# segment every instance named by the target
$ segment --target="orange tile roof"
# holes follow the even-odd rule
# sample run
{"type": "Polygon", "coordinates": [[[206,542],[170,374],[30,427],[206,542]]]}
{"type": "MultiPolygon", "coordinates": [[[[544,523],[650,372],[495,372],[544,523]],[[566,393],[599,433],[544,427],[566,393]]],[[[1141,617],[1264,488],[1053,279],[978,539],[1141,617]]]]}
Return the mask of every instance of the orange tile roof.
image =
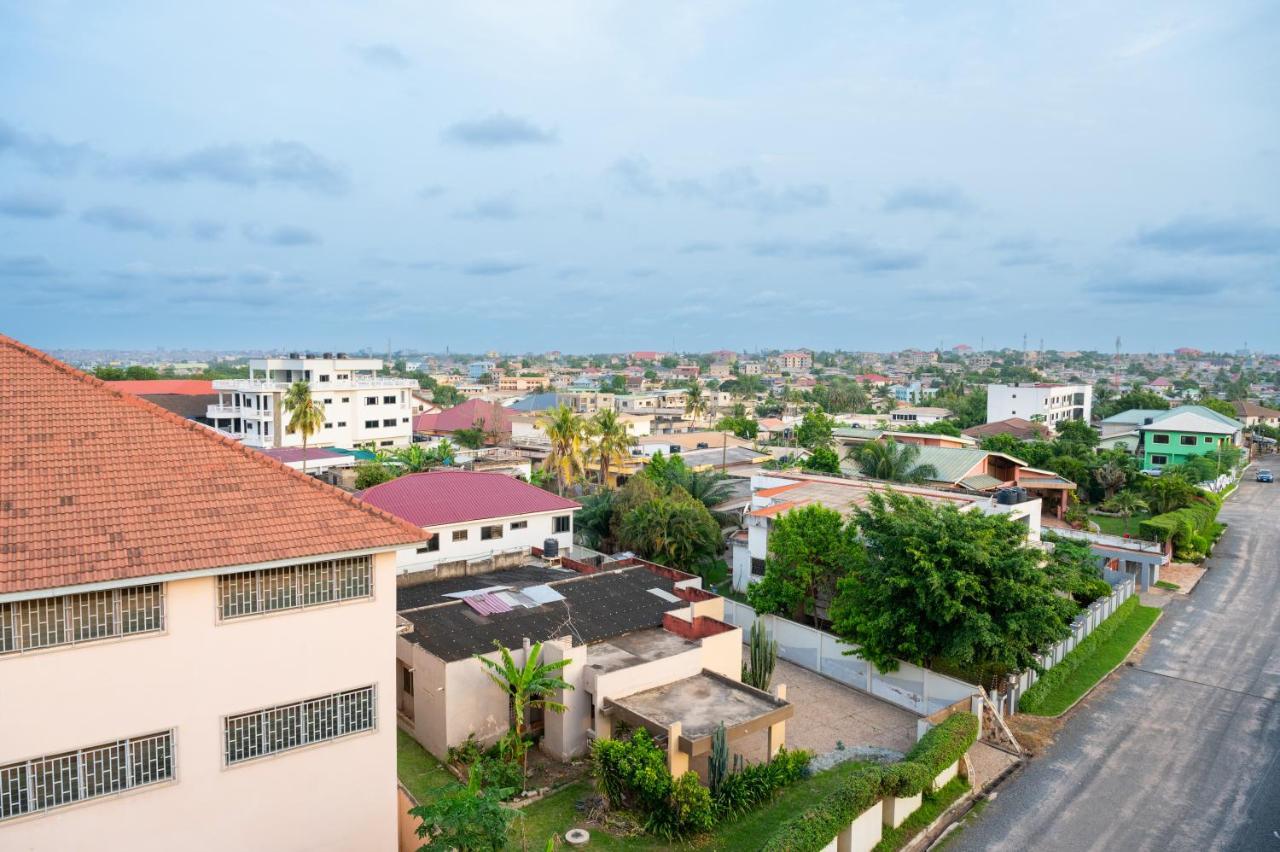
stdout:
{"type": "Polygon", "coordinates": [[[807,499],[800,501],[789,501],[776,504],[751,511],[748,514],[754,517],[772,517],[803,505],[807,503],[807,499]]]}
{"type": "Polygon", "coordinates": [[[156,395],[167,394],[190,395],[209,395],[215,393],[212,386],[212,380],[168,379],[158,380],[117,380],[108,382],[109,387],[137,395],[156,395]]]}
{"type": "Polygon", "coordinates": [[[768,497],[772,497],[792,489],[800,487],[803,483],[801,482],[793,482],[786,484],[772,487],[759,490],[755,492],[755,496],[768,497]]]}
{"type": "Polygon", "coordinates": [[[423,531],[213,431],[109,385],[0,334],[0,567],[0,594],[13,593],[380,548],[386,549],[422,542],[423,531]]]}

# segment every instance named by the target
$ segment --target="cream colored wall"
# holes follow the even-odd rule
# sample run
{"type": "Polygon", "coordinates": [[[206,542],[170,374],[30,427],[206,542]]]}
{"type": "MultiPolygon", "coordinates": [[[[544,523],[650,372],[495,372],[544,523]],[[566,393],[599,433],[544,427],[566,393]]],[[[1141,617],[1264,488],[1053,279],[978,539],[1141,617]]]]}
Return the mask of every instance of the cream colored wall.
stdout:
{"type": "Polygon", "coordinates": [[[558,713],[547,711],[544,715],[544,736],[539,746],[544,752],[560,760],[567,760],[585,753],[587,746],[587,733],[592,723],[592,709],[590,700],[582,685],[586,655],[584,647],[572,648],[570,638],[556,642],[548,642],[543,645],[542,658],[544,662],[553,662],[569,658],[571,662],[557,673],[560,678],[576,688],[569,690],[557,690],[551,698],[565,706],[564,712],[558,713]]]}
{"type": "Polygon", "coordinates": [[[651,688],[663,685],[698,674],[702,668],[702,649],[696,648],[680,654],[607,673],[597,673],[590,669],[584,670],[584,687],[593,693],[595,708],[600,708],[603,700],[621,698],[651,688]]]}
{"type": "Polygon", "coordinates": [[[175,729],[177,780],[0,823],[0,849],[15,850],[77,849],[199,850],[392,850],[397,848],[394,555],[386,552],[375,560],[375,599],[217,623],[214,578],[199,578],[167,584],[166,633],[84,645],[0,659],[0,763],[101,744],[118,738],[175,729]],[[222,764],[222,716],[371,684],[378,686],[377,730],[225,768],[222,764]]]}
{"type": "MultiPolygon", "coordinates": [[[[463,743],[472,732],[485,745],[494,743],[509,730],[509,697],[485,674],[485,668],[477,659],[470,658],[448,663],[445,667],[445,693],[447,704],[445,736],[449,747],[463,743]]],[[[513,659],[517,665],[524,665],[524,652],[520,647],[511,651],[513,659]]],[[[496,651],[484,656],[499,660],[500,654],[496,651]]]]}
{"type": "Polygon", "coordinates": [[[741,681],[741,672],[743,656],[743,635],[740,627],[720,634],[706,637],[701,640],[702,648],[702,663],[703,667],[737,681],[741,681]]]}
{"type": "Polygon", "coordinates": [[[445,760],[450,743],[447,739],[447,701],[444,689],[446,665],[441,659],[427,652],[420,646],[398,636],[398,656],[414,669],[414,718],[409,732],[422,746],[439,759],[445,760]]]}

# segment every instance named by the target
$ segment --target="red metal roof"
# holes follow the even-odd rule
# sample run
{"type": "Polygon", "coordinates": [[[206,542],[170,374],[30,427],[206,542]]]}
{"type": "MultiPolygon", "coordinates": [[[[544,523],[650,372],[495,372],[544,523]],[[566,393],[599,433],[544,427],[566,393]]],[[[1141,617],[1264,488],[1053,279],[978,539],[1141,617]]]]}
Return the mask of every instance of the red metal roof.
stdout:
{"type": "Polygon", "coordinates": [[[175,394],[180,395],[208,395],[214,393],[211,380],[191,380],[163,379],[161,380],[125,380],[111,381],[107,383],[112,389],[141,396],[146,395],[175,394]]]}
{"type": "Polygon", "coordinates": [[[501,433],[510,433],[510,412],[497,403],[479,399],[472,399],[438,413],[423,413],[416,416],[413,425],[414,431],[425,432],[451,432],[475,427],[479,421],[485,431],[495,431],[501,433]]]}
{"type": "Polygon", "coordinates": [[[118,389],[0,334],[0,560],[0,594],[31,591],[362,550],[388,549],[422,542],[425,537],[419,529],[204,427],[118,389]]]}
{"type": "Polygon", "coordinates": [[[477,520],[555,511],[568,511],[580,508],[580,504],[502,473],[453,470],[440,470],[407,475],[367,489],[359,496],[366,502],[420,527],[428,527],[477,520]]]}

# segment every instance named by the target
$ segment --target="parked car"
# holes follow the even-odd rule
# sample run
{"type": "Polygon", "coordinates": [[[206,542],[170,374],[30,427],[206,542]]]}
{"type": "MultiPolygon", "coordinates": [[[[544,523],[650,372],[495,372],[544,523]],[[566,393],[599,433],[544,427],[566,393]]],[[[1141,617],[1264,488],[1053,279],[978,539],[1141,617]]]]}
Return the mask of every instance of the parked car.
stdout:
{"type": "Polygon", "coordinates": [[[1256,478],[1256,482],[1273,483],[1274,480],[1272,471],[1268,469],[1261,469],[1257,471],[1256,478]]]}

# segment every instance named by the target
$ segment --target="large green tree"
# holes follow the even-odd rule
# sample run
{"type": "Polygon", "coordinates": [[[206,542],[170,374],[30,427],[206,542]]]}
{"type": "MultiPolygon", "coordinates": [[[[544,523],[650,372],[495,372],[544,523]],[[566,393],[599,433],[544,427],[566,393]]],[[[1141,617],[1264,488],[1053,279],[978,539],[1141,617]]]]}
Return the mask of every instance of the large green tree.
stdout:
{"type": "Polygon", "coordinates": [[[854,526],[846,522],[839,512],[816,503],[793,509],[776,517],[769,532],[765,574],[762,580],[749,586],[748,597],[751,604],[759,613],[779,613],[798,621],[809,620],[818,624],[817,602],[820,596],[832,594],[838,579],[849,575],[864,564],[865,555],[854,526]]]}
{"type": "Polygon", "coordinates": [[[861,648],[860,654],[884,670],[896,670],[899,659],[926,666],[940,660],[963,666],[1000,666],[1011,670],[1037,666],[1035,654],[1066,636],[1078,607],[1055,586],[1051,575],[1043,570],[1045,554],[1027,544],[1025,527],[1003,515],[990,515],[929,504],[924,500],[890,492],[886,495],[872,494],[868,506],[857,511],[856,521],[866,546],[866,563],[839,580],[831,614],[835,632],[861,648]]]}
{"type": "Polygon", "coordinates": [[[819,411],[810,411],[805,413],[795,432],[797,443],[801,446],[813,451],[820,447],[831,447],[834,442],[833,431],[835,427],[835,422],[833,418],[819,411]]]}
{"type": "Polygon", "coordinates": [[[675,486],[670,492],[643,504],[628,512],[622,519],[619,529],[619,545],[644,557],[683,570],[692,572],[717,554],[721,546],[720,527],[703,504],[693,498],[680,486],[675,486]]]}

